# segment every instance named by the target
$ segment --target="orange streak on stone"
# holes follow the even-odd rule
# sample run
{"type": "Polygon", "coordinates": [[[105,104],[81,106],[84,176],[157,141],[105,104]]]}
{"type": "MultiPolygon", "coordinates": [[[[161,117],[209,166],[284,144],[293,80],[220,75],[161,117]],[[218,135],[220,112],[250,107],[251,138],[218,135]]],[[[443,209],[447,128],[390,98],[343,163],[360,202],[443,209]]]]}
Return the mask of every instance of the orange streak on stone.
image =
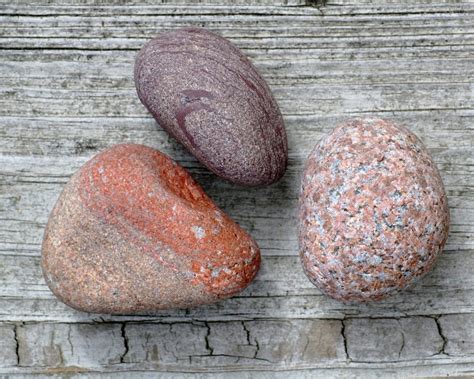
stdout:
{"type": "Polygon", "coordinates": [[[156,246],[165,245],[176,256],[192,257],[191,270],[194,274],[193,284],[204,284],[210,292],[222,292],[222,287],[229,286],[229,291],[233,293],[242,289],[253,277],[257,271],[260,259],[256,245],[245,232],[218,208],[186,171],[165,155],[153,149],[138,145],[120,145],[99,155],[90,161],[82,170],[80,180],[82,184],[81,199],[85,206],[106,222],[114,225],[127,238],[138,244],[142,244],[144,252],[153,256],[163,264],[175,271],[181,270],[170,259],[156,251],[156,246]],[[192,231],[194,226],[205,232],[201,237],[192,231]],[[241,275],[243,280],[234,280],[237,272],[241,275]],[[231,286],[235,282],[240,283],[239,287],[231,286]]]}

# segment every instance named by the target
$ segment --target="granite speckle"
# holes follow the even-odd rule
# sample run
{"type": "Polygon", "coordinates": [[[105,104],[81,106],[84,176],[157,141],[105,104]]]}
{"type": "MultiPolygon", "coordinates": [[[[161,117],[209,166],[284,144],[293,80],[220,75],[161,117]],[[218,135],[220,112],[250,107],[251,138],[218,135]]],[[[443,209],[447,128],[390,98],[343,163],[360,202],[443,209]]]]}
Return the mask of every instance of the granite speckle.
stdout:
{"type": "Polygon", "coordinates": [[[406,287],[425,274],[432,268],[447,239],[449,224],[449,213],[446,196],[440,175],[423,143],[406,128],[381,119],[367,118],[350,120],[340,125],[318,143],[308,158],[303,175],[299,211],[299,233],[300,255],[305,273],[314,284],[331,297],[344,301],[365,301],[378,300],[406,287]]]}
{"type": "Polygon", "coordinates": [[[253,239],[214,204],[187,172],[165,155],[153,149],[140,145],[127,144],[115,146],[99,154],[78,170],[65,187],[50,216],[45,232],[42,249],[42,266],[47,284],[58,298],[74,308],[88,312],[107,313],[139,313],[171,308],[185,308],[214,302],[234,295],[247,286],[257,273],[260,263],[259,249],[253,239]]]}
{"type": "Polygon", "coordinates": [[[205,231],[202,227],[198,226],[192,226],[191,229],[192,230],[194,234],[197,239],[201,239],[205,237],[206,236],[206,232],[205,231]]]}
{"type": "Polygon", "coordinates": [[[267,84],[250,61],[229,41],[204,29],[191,27],[161,34],[143,47],[135,62],[135,82],[139,98],[161,126],[179,141],[206,166],[216,174],[232,182],[249,186],[269,184],[278,180],[285,172],[287,161],[287,139],[282,117],[277,104],[267,84]]]}

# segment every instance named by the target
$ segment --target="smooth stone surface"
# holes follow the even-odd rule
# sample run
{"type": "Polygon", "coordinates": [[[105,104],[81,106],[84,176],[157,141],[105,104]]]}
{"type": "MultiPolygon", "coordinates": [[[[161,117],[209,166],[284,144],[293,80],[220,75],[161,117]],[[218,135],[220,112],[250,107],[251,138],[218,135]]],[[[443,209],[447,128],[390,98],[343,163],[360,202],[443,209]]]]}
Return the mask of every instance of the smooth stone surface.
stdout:
{"type": "Polygon", "coordinates": [[[299,215],[299,231],[300,255],[305,273],[316,286],[333,298],[344,301],[364,301],[379,300],[396,291],[406,287],[425,274],[432,268],[447,239],[449,224],[449,213],[446,196],[441,178],[428,152],[419,139],[408,130],[389,121],[368,118],[351,120],[340,125],[318,143],[307,160],[302,181],[299,215]]]}
{"type": "Polygon", "coordinates": [[[251,237],[217,207],[185,170],[165,155],[153,149],[140,145],[127,144],[115,146],[99,154],[85,164],[71,179],[65,187],[52,212],[45,232],[42,250],[42,265],[47,284],[58,298],[72,307],[84,311],[102,313],[138,313],[170,308],[185,308],[214,302],[234,295],[247,286],[257,273],[260,263],[259,248],[251,237]]]}
{"type": "Polygon", "coordinates": [[[135,62],[135,82],[139,98],[161,126],[179,141],[206,166],[216,174],[234,183],[251,186],[269,184],[278,180],[285,172],[288,156],[287,139],[280,110],[267,84],[247,57],[237,48],[227,40],[202,28],[186,28],[161,34],[143,47],[135,62]]]}

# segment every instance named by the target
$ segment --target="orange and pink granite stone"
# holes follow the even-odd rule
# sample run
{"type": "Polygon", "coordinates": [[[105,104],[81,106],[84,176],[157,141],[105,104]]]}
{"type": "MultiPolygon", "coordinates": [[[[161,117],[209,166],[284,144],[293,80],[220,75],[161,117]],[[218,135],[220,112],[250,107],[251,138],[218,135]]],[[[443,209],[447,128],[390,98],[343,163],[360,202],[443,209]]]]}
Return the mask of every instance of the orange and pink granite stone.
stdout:
{"type": "Polygon", "coordinates": [[[357,301],[362,302],[382,299],[391,294],[408,286],[431,270],[447,239],[449,224],[449,213],[446,195],[440,175],[430,155],[420,140],[406,128],[381,119],[367,118],[350,120],[338,126],[317,144],[307,160],[302,180],[299,211],[299,232],[300,256],[305,273],[311,281],[327,295],[344,302],[357,301]]]}
{"type": "Polygon", "coordinates": [[[78,310],[100,313],[145,313],[162,309],[191,307],[211,303],[230,297],[247,287],[257,273],[260,263],[259,248],[253,239],[212,202],[202,189],[183,168],[159,151],[141,145],[125,144],[115,146],[99,154],[85,164],[71,179],[65,187],[52,212],[45,232],[42,250],[42,265],[47,284],[56,296],[65,303],[78,310]]]}

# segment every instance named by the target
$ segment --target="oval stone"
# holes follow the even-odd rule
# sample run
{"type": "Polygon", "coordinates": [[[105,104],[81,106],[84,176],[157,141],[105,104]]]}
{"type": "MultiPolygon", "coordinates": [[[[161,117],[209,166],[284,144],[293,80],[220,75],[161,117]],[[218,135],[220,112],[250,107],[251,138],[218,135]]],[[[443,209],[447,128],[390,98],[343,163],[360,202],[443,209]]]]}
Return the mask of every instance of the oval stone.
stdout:
{"type": "Polygon", "coordinates": [[[278,180],[285,172],[288,157],[287,140],[282,117],[277,104],[268,86],[249,59],[245,57],[239,49],[222,37],[201,28],[186,28],[162,34],[150,41],[141,50],[135,63],[135,82],[139,98],[161,126],[185,146],[200,161],[218,176],[238,184],[252,186],[269,184],[278,180]]]}
{"type": "Polygon", "coordinates": [[[47,284],[55,295],[66,304],[78,310],[101,313],[127,313],[150,312],[161,309],[184,308],[211,303],[232,296],[246,287],[257,273],[260,263],[259,248],[253,239],[212,202],[202,189],[182,167],[160,152],[142,145],[126,144],[113,147],[97,155],[75,173],[62,192],[51,214],[45,231],[42,249],[42,265],[47,284]]]}
{"type": "Polygon", "coordinates": [[[316,286],[333,298],[344,301],[363,301],[380,300],[388,295],[406,287],[425,274],[432,268],[447,239],[449,224],[449,213],[446,195],[440,175],[428,152],[419,139],[406,128],[384,120],[368,118],[351,120],[340,125],[318,143],[307,160],[303,176],[300,198],[299,227],[300,256],[305,273],[316,286]]]}

